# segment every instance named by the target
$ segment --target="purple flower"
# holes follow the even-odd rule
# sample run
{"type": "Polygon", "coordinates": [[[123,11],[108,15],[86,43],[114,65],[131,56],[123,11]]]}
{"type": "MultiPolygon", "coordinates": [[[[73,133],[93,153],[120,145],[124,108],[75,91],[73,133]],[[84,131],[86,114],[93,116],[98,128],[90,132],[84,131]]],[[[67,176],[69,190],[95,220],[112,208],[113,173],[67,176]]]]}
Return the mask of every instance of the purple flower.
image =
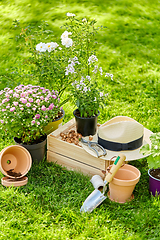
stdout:
{"type": "Polygon", "coordinates": [[[41,118],[40,117],[40,114],[36,114],[35,117],[37,119],[41,118]]]}
{"type": "Polygon", "coordinates": [[[46,107],[43,105],[41,108],[42,111],[46,111],[46,107]]]}
{"type": "Polygon", "coordinates": [[[58,97],[56,95],[52,95],[52,98],[56,99],[58,97]]]}
{"type": "Polygon", "coordinates": [[[15,109],[15,107],[13,107],[9,109],[11,110],[9,111],[13,112],[15,109]]]}

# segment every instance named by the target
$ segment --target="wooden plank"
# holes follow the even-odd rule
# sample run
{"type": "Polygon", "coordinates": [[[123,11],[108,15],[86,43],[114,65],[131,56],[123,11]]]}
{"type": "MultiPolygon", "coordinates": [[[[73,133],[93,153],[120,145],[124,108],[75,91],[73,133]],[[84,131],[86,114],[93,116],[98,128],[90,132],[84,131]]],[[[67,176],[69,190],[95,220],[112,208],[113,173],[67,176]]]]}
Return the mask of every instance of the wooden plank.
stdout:
{"type": "Polygon", "coordinates": [[[97,174],[98,175],[102,176],[100,177],[104,177],[104,176],[101,170],[80,162],[74,160],[74,159],[66,157],[66,156],[50,151],[47,151],[47,160],[50,162],[54,162],[60,165],[65,167],[69,170],[73,170],[81,172],[86,175],[92,176],[97,174]]]}
{"type": "Polygon", "coordinates": [[[59,139],[58,139],[53,136],[48,136],[47,144],[47,148],[49,152],[50,151],[58,153],[63,155],[69,158],[75,159],[76,161],[81,162],[102,170],[105,170],[106,165],[106,161],[104,159],[98,158],[95,157],[86,152],[83,148],[70,143],[68,143],[59,139]]]}

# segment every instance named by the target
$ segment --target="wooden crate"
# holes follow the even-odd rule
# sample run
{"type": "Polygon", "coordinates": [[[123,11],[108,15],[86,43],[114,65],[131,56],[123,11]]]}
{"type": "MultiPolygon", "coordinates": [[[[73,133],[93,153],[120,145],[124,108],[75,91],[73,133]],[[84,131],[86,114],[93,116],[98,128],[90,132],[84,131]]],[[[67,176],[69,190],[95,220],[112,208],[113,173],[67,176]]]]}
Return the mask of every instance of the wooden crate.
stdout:
{"type": "Polygon", "coordinates": [[[101,170],[105,171],[105,170],[108,165],[108,161],[103,160],[103,159],[92,156],[88,153],[80,146],[78,146],[72,143],[69,143],[65,141],[61,140],[60,134],[61,132],[66,133],[73,129],[74,130],[76,129],[75,124],[75,120],[74,118],[68,122],[47,136],[47,160],[50,162],[54,162],[60,165],[67,167],[67,169],[80,171],[84,174],[86,174],[92,176],[96,174],[97,174],[103,177],[104,175],[101,170]]]}

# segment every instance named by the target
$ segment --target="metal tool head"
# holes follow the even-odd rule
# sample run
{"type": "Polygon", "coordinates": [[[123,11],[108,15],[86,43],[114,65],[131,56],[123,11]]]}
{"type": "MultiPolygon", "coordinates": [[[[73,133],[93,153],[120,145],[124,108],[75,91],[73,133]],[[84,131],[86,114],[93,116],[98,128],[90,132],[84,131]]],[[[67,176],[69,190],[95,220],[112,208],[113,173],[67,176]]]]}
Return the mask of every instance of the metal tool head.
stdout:
{"type": "Polygon", "coordinates": [[[97,189],[95,189],[87,198],[83,204],[80,210],[80,212],[91,212],[103,202],[107,197],[97,189]]]}
{"type": "Polygon", "coordinates": [[[82,138],[81,137],[81,142],[84,144],[88,145],[89,148],[95,152],[98,158],[102,156],[105,156],[107,153],[105,149],[100,145],[96,142],[94,142],[88,141],[82,138]]]}

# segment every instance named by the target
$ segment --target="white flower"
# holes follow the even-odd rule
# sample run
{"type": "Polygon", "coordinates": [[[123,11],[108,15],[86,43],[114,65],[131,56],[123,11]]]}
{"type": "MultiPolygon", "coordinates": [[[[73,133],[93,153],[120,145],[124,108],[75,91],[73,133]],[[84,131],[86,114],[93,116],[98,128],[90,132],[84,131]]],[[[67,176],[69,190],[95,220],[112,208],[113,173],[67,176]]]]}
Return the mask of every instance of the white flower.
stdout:
{"type": "Polygon", "coordinates": [[[90,81],[91,79],[91,77],[87,75],[86,78],[86,79],[90,81]]]}
{"type": "Polygon", "coordinates": [[[104,96],[103,95],[102,91],[101,93],[100,91],[100,97],[104,96]]]}
{"type": "Polygon", "coordinates": [[[83,21],[81,22],[86,22],[88,20],[85,18],[81,20],[83,21]]]}
{"type": "Polygon", "coordinates": [[[66,38],[68,38],[69,35],[73,35],[71,34],[73,33],[66,31],[61,35],[61,39],[66,38]]]}
{"type": "Polygon", "coordinates": [[[46,44],[41,42],[40,43],[36,45],[36,50],[39,52],[45,52],[46,50],[46,44]]]}
{"type": "Polygon", "coordinates": [[[51,42],[46,44],[46,48],[48,51],[49,52],[50,52],[56,49],[59,45],[55,42],[51,42]]]}
{"type": "Polygon", "coordinates": [[[88,65],[90,65],[90,64],[95,62],[99,60],[97,58],[95,55],[91,55],[88,60],[88,65]]]}
{"type": "Polygon", "coordinates": [[[85,92],[87,92],[87,87],[84,87],[83,90],[85,92]]]}
{"type": "Polygon", "coordinates": [[[158,150],[158,146],[157,145],[153,148],[156,150],[158,150]]]}
{"type": "Polygon", "coordinates": [[[72,17],[77,16],[75,14],[67,12],[69,13],[65,14],[69,17],[72,17]]]}
{"type": "Polygon", "coordinates": [[[73,44],[73,42],[71,38],[62,38],[61,42],[62,40],[62,45],[66,46],[67,48],[72,46],[73,44]]]}
{"type": "Polygon", "coordinates": [[[103,71],[101,66],[99,69],[101,75],[103,75],[103,71]]]}
{"type": "Polygon", "coordinates": [[[98,65],[95,65],[94,70],[92,72],[96,74],[97,73],[98,65]]]}

